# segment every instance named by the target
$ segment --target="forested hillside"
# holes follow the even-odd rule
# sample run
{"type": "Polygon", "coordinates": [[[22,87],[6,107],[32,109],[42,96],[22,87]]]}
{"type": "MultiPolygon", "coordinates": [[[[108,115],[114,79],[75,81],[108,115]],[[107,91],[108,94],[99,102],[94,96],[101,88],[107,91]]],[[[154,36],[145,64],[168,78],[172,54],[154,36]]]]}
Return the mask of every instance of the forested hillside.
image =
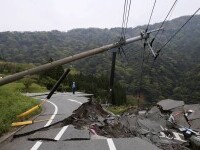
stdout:
{"type": "MultiPolygon", "coordinates": [[[[148,49],[145,50],[144,65],[141,86],[141,96],[147,101],[154,101],[166,98],[171,98],[185,100],[189,102],[198,102],[200,99],[200,32],[200,16],[196,15],[184,28],[162,51],[156,62],[152,65],[153,59],[148,49]]],[[[48,62],[49,58],[53,58],[55,60],[62,58],[84,51],[111,43],[119,41],[121,32],[121,28],[101,29],[90,28],[88,29],[76,29],[65,32],[54,31],[48,32],[0,32],[0,55],[2,60],[23,63],[34,63],[37,65],[48,62]]],[[[126,89],[127,95],[132,95],[136,96],[139,86],[141,75],[141,68],[143,48],[143,40],[124,47],[126,57],[122,54],[117,56],[116,73],[116,80],[120,82],[122,86],[126,89]]],[[[86,75],[91,74],[98,76],[103,75],[109,77],[111,58],[111,51],[68,64],[78,69],[82,73],[86,75]]],[[[171,37],[173,33],[177,31],[180,26],[190,17],[186,16],[166,22],[164,31],[160,33],[155,41],[153,46],[156,51],[171,37]]],[[[141,30],[145,30],[146,26],[139,26],[139,27],[127,29],[127,38],[139,35],[141,30]]],[[[160,23],[150,25],[150,29],[154,29],[159,27],[160,23]]]]}

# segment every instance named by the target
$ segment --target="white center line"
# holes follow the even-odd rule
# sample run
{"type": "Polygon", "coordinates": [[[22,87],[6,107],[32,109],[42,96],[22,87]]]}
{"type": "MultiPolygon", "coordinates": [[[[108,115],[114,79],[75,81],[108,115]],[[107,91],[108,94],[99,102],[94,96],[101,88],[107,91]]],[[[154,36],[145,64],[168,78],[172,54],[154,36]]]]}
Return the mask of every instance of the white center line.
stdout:
{"type": "Polygon", "coordinates": [[[115,144],[114,143],[112,139],[113,138],[108,138],[107,141],[108,145],[110,150],[116,150],[115,144]]]}
{"type": "Polygon", "coordinates": [[[35,145],[30,149],[32,150],[36,150],[41,146],[42,142],[43,141],[37,141],[35,145]]]}
{"type": "Polygon", "coordinates": [[[67,100],[78,103],[82,105],[83,103],[76,100],[70,99],[67,100]]]}
{"type": "MultiPolygon", "coordinates": [[[[52,104],[55,108],[55,110],[53,114],[50,119],[44,126],[45,127],[49,126],[55,117],[55,115],[56,115],[58,111],[58,107],[52,102],[50,101],[46,101],[52,104]]],[[[31,150],[36,150],[41,146],[42,142],[43,141],[37,141],[33,147],[32,146],[31,150]]]]}
{"type": "Polygon", "coordinates": [[[60,140],[60,139],[68,127],[69,126],[64,126],[56,136],[54,139],[54,140],[58,140],[56,141],[60,140]]]}

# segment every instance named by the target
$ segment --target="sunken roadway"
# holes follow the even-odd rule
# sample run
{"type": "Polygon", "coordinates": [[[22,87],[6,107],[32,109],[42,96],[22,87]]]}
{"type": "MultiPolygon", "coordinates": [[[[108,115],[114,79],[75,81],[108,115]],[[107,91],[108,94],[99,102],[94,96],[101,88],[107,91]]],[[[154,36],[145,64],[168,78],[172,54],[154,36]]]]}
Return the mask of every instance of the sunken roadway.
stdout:
{"type": "MultiPolygon", "coordinates": [[[[13,137],[5,141],[0,144],[0,150],[57,150],[55,149],[64,150],[116,150],[120,149],[127,150],[140,150],[144,149],[153,150],[159,149],[157,147],[139,138],[110,138],[90,139],[90,134],[88,130],[77,130],[73,125],[59,126],[55,126],[74,113],[73,111],[77,110],[82,104],[88,102],[90,94],[87,94],[78,92],[74,95],[71,93],[57,93],[52,96],[51,99],[44,103],[42,113],[36,117],[35,121],[40,120],[47,120],[41,122],[32,124],[25,126],[13,135],[13,137]]],[[[39,96],[37,92],[33,94],[27,94],[27,96],[30,96],[40,100],[47,98],[45,94],[39,96]]]]}

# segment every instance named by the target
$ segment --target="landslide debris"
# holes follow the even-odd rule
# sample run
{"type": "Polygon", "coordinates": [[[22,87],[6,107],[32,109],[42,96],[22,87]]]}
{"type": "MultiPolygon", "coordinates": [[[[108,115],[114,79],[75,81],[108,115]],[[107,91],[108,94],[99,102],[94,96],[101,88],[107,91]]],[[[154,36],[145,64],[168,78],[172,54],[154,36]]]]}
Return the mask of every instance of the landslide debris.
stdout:
{"type": "Polygon", "coordinates": [[[111,138],[116,138],[131,137],[135,137],[135,133],[133,131],[133,133],[120,122],[120,117],[116,116],[113,116],[105,110],[104,110],[100,104],[92,102],[87,102],[89,103],[85,103],[76,110],[74,111],[73,115],[63,121],[64,126],[65,125],[68,124],[72,124],[75,128],[80,129],[88,129],[94,134],[111,138]]]}
{"type": "Polygon", "coordinates": [[[95,139],[106,138],[123,138],[138,137],[142,139],[155,145],[161,149],[168,150],[181,150],[196,149],[200,149],[200,139],[198,135],[200,130],[200,108],[198,104],[192,105],[185,105],[183,101],[178,101],[167,99],[161,101],[156,104],[158,105],[153,107],[148,111],[142,111],[142,113],[136,111],[134,107],[126,112],[119,116],[112,115],[104,109],[103,109],[101,105],[92,101],[85,103],[75,111],[70,117],[66,119],[62,122],[63,126],[71,124],[77,129],[83,130],[87,129],[90,131],[91,139],[95,136],[95,139]]]}

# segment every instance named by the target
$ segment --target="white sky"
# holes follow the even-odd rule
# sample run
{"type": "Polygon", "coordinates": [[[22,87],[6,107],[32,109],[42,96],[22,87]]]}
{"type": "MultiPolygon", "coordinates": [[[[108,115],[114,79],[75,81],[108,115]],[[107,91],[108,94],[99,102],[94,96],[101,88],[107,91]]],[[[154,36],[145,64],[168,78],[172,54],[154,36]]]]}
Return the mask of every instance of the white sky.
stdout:
{"type": "MultiPolygon", "coordinates": [[[[124,0],[0,0],[0,31],[46,31],[55,30],[66,31],[75,28],[84,28],[93,27],[104,28],[121,27],[123,10],[124,0]]],[[[154,0],[132,0],[131,10],[130,14],[128,27],[135,27],[135,26],[147,24],[154,0]]],[[[176,18],[180,16],[193,14],[200,6],[200,0],[179,0],[173,13],[170,19],[176,18]]],[[[154,13],[151,23],[159,22],[163,21],[165,17],[172,5],[175,0],[157,0],[157,4],[154,13]]]]}

